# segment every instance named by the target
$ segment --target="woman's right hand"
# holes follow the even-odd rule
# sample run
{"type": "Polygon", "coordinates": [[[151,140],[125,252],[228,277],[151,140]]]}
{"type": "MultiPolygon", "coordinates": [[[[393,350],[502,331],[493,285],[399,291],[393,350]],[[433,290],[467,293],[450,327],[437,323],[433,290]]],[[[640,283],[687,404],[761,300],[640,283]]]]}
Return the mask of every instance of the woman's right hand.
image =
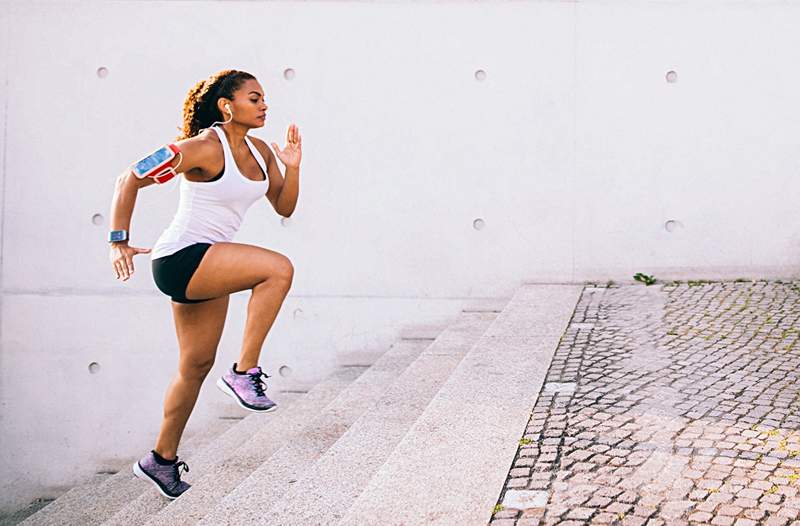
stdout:
{"type": "Polygon", "coordinates": [[[140,254],[146,254],[151,252],[151,249],[145,249],[128,246],[128,243],[112,243],[110,250],[110,258],[117,280],[127,281],[134,274],[133,256],[140,254]]]}

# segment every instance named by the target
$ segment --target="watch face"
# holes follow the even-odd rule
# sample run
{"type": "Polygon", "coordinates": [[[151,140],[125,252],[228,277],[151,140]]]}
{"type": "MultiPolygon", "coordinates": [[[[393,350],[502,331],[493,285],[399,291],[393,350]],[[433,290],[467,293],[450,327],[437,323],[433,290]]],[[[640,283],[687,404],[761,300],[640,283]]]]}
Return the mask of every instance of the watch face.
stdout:
{"type": "Polygon", "coordinates": [[[126,233],[123,229],[118,231],[112,231],[110,234],[110,241],[113,242],[117,242],[122,241],[126,239],[126,233]]]}

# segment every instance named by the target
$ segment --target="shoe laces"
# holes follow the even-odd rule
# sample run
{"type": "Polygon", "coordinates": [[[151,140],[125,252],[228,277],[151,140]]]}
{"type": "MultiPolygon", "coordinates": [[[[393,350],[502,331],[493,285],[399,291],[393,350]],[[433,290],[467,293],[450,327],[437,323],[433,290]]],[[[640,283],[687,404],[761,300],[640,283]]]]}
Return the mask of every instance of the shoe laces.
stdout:
{"type": "Polygon", "coordinates": [[[189,472],[189,468],[187,464],[183,461],[178,461],[173,466],[173,473],[176,484],[180,482],[181,472],[189,472]]]}
{"type": "Polygon", "coordinates": [[[266,384],[262,378],[269,378],[271,377],[262,371],[258,372],[260,373],[250,374],[250,381],[253,386],[257,396],[265,396],[264,390],[267,388],[266,384]]]}

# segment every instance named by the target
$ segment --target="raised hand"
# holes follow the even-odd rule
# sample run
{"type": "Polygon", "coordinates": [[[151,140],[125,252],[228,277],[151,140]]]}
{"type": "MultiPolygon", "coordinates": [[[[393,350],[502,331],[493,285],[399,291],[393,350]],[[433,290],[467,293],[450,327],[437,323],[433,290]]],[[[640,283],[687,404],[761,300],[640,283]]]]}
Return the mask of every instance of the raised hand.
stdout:
{"type": "Polygon", "coordinates": [[[276,155],[287,168],[299,168],[302,154],[301,149],[301,138],[298,127],[294,124],[290,124],[287,130],[286,145],[282,151],[275,142],[271,144],[276,155]]]}

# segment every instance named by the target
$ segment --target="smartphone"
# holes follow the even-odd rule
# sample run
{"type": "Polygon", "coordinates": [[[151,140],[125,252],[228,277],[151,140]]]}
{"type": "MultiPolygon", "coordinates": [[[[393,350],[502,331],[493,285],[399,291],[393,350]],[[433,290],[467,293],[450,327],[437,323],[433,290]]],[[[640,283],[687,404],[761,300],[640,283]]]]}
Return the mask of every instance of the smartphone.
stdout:
{"type": "Polygon", "coordinates": [[[137,178],[142,179],[162,172],[176,156],[179,151],[175,145],[170,144],[160,148],[154,152],[135,163],[132,167],[132,171],[137,178]]]}

